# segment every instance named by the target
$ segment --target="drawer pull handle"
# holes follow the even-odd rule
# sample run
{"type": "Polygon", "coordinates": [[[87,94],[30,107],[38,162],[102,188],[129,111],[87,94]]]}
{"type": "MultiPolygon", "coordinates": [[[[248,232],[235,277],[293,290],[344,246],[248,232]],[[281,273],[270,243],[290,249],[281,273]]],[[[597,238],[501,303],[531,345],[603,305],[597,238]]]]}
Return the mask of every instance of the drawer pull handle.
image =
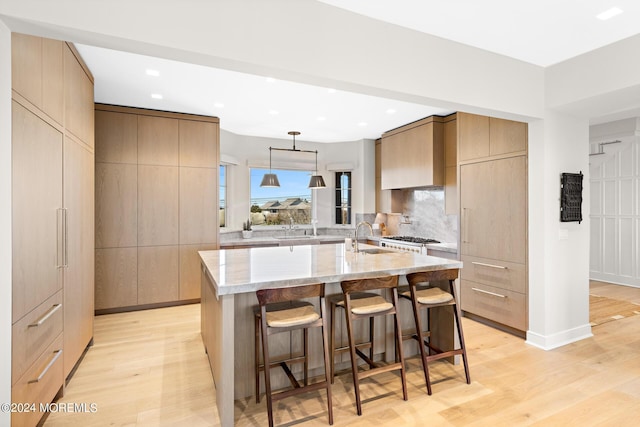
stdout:
{"type": "Polygon", "coordinates": [[[472,264],[476,265],[481,266],[499,269],[503,269],[506,270],[507,268],[506,266],[502,266],[498,265],[484,263],[478,262],[472,262],[472,264]]]}
{"type": "Polygon", "coordinates": [[[472,290],[482,293],[502,298],[507,298],[507,296],[501,294],[495,293],[488,291],[480,289],[473,287],[472,290]]]}
{"type": "Polygon", "coordinates": [[[54,363],[55,363],[62,353],[62,349],[54,351],[54,356],[44,369],[37,378],[29,381],[27,382],[30,384],[39,382],[43,378],[54,363]]]}
{"type": "Polygon", "coordinates": [[[41,325],[49,318],[58,310],[62,307],[62,304],[58,303],[58,304],[53,305],[49,311],[39,319],[35,322],[28,325],[29,329],[31,327],[37,327],[41,325]]]}

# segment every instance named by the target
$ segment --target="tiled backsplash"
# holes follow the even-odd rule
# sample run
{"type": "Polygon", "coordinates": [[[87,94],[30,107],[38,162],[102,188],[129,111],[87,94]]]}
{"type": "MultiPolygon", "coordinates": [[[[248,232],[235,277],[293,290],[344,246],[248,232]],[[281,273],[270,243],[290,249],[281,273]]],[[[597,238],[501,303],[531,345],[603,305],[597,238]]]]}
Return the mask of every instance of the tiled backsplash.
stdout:
{"type": "Polygon", "coordinates": [[[442,242],[457,243],[458,231],[458,219],[457,215],[449,215],[445,214],[444,188],[434,188],[426,190],[402,190],[402,215],[399,219],[398,232],[399,235],[411,235],[429,238],[433,238],[442,242]]]}

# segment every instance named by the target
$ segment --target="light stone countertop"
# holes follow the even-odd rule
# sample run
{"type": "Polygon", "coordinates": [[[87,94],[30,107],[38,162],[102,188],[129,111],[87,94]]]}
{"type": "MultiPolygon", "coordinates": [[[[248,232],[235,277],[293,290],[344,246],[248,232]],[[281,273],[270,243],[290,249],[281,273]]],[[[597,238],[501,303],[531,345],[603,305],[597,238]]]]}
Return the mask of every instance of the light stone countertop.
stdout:
{"type": "Polygon", "coordinates": [[[344,243],[336,244],[266,247],[240,249],[200,251],[199,254],[218,296],[251,292],[262,288],[295,286],[316,283],[334,283],[343,280],[373,277],[385,275],[403,275],[414,272],[462,268],[462,262],[453,260],[407,252],[398,252],[360,243],[360,250],[372,250],[379,253],[355,253],[345,250],[344,243]]]}

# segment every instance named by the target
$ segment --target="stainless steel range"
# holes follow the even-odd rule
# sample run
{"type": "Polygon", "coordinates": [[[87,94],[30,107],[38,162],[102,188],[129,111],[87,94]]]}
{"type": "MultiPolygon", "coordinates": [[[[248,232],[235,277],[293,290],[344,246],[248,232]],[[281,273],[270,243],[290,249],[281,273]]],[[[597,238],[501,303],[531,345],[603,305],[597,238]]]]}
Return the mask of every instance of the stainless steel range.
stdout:
{"type": "Polygon", "coordinates": [[[438,241],[433,239],[410,236],[387,236],[380,239],[380,246],[393,249],[418,253],[423,254],[427,254],[427,250],[426,245],[432,243],[441,243],[438,241]]]}

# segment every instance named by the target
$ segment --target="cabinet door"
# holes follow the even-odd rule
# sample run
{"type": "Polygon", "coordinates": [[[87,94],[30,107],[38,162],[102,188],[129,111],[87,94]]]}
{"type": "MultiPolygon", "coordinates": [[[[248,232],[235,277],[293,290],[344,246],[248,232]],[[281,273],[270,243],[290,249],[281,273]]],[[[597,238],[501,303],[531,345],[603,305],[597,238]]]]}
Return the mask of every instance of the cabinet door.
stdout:
{"type": "Polygon", "coordinates": [[[62,287],[62,255],[61,251],[62,233],[62,151],[63,137],[61,133],[27,110],[17,102],[12,101],[12,242],[13,322],[18,320],[62,287]]]}
{"type": "Polygon", "coordinates": [[[458,136],[458,161],[463,161],[481,158],[489,156],[489,117],[465,113],[457,112],[458,136]]]}
{"type": "Polygon", "coordinates": [[[495,118],[490,118],[490,156],[517,152],[522,151],[526,151],[527,147],[527,136],[528,128],[527,123],[508,120],[495,118]]]}
{"type": "Polygon", "coordinates": [[[94,155],[81,145],[66,137],[64,148],[64,206],[66,210],[66,256],[67,266],[64,270],[64,375],[67,377],[93,336],[94,300],[94,155]]]}
{"type": "Polygon", "coordinates": [[[65,91],[65,128],[86,144],[93,148],[95,136],[94,111],[94,89],[93,82],[69,47],[65,44],[64,55],[64,63],[65,69],[64,73],[65,91]]]}
{"type": "Polygon", "coordinates": [[[520,263],[526,263],[526,195],[527,191],[526,176],[526,156],[519,156],[505,159],[462,165],[460,171],[461,211],[461,254],[520,263]]]}

